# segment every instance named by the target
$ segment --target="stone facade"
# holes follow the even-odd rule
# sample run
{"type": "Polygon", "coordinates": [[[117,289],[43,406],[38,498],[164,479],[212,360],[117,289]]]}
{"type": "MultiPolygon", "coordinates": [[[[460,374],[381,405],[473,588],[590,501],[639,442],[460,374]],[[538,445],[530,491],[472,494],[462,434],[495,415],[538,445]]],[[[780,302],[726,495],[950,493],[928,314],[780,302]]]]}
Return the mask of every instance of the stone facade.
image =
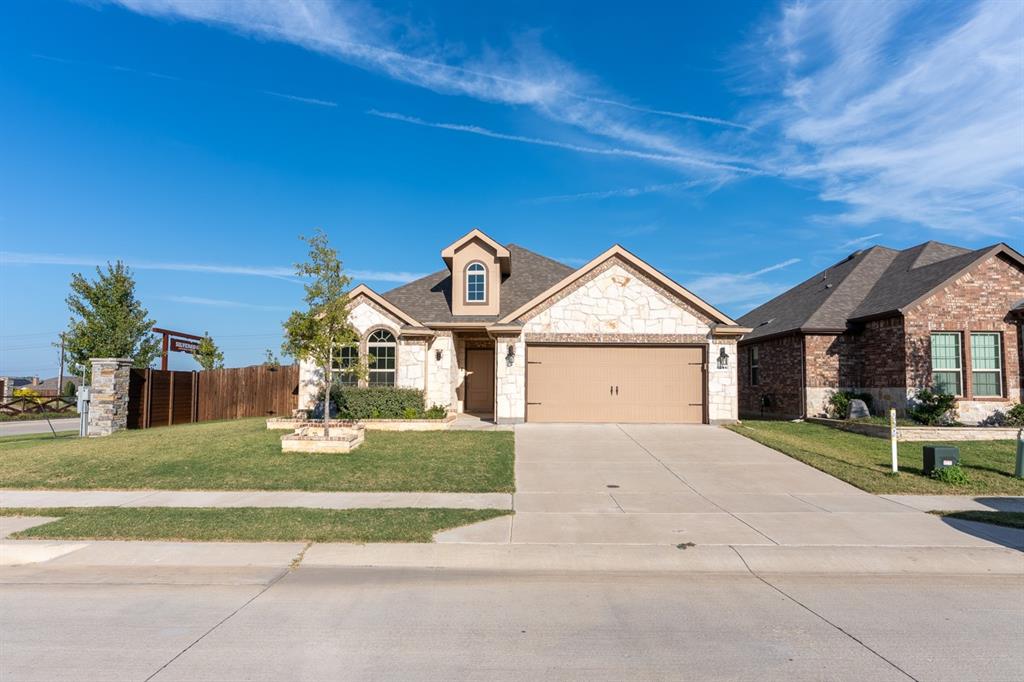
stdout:
{"type": "Polygon", "coordinates": [[[713,424],[735,422],[738,418],[738,403],[737,398],[738,382],[737,345],[735,339],[712,338],[708,348],[707,393],[707,410],[709,422],[713,424]],[[718,360],[722,349],[726,351],[727,362],[725,367],[720,369],[718,360]]]}
{"type": "Polygon", "coordinates": [[[426,340],[419,338],[411,339],[399,338],[397,352],[396,383],[398,387],[424,390],[425,386],[427,349],[426,340]]]}
{"type": "Polygon", "coordinates": [[[872,394],[872,411],[882,415],[891,407],[903,415],[918,391],[932,384],[930,333],[940,331],[960,333],[961,339],[964,395],[957,402],[957,420],[967,424],[982,422],[997,412],[1004,412],[1022,399],[1020,323],[1007,314],[1024,296],[1024,270],[1007,259],[996,255],[902,313],[855,324],[844,334],[795,334],[769,339],[740,342],[740,396],[741,416],[759,416],[761,395],[775,395],[776,409],[764,411],[766,415],[784,417],[819,416],[825,414],[828,398],[836,391],[850,390],[872,394]],[[1003,396],[995,398],[974,397],[971,382],[970,332],[996,332],[1001,335],[1003,396]],[[755,388],[749,381],[749,354],[752,347],[759,348],[761,382],[755,388]]]}
{"type": "Polygon", "coordinates": [[[455,389],[458,366],[453,335],[447,331],[438,331],[430,343],[426,361],[427,374],[426,379],[426,403],[428,407],[438,405],[446,407],[450,410],[456,403],[455,389]]]}
{"type": "Polygon", "coordinates": [[[525,420],[526,408],[526,344],[522,334],[498,337],[496,344],[496,375],[495,380],[496,402],[496,422],[501,423],[517,423],[525,420]],[[511,343],[514,355],[511,366],[508,361],[508,348],[511,343]]]}
{"type": "Polygon", "coordinates": [[[92,437],[108,436],[127,427],[130,369],[133,362],[129,358],[99,358],[91,360],[92,372],[92,379],[87,430],[87,436],[92,437]]]}

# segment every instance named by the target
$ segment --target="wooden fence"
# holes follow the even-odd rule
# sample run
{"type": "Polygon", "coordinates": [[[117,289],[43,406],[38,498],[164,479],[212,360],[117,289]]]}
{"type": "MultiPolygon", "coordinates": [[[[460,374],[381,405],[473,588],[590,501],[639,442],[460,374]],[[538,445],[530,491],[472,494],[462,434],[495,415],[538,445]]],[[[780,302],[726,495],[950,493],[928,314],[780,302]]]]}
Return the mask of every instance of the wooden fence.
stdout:
{"type": "Polygon", "coordinates": [[[7,399],[0,398],[0,413],[12,416],[29,413],[65,413],[69,416],[76,416],[77,401],[75,397],[48,396],[33,396],[31,397],[14,397],[7,399]]]}
{"type": "Polygon", "coordinates": [[[135,429],[212,420],[252,417],[289,416],[297,406],[299,370],[298,365],[275,367],[257,365],[248,367],[197,372],[147,369],[132,369],[130,375],[128,413],[128,429],[135,429]]]}

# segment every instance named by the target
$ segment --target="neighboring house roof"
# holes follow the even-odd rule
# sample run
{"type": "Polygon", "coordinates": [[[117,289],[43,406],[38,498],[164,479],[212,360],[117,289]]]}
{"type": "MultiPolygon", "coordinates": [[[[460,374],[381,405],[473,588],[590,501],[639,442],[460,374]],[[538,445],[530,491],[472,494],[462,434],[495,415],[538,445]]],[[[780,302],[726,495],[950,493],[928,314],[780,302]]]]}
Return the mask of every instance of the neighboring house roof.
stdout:
{"type": "Polygon", "coordinates": [[[81,379],[80,377],[68,374],[64,376],[62,385],[59,377],[52,377],[41,381],[37,387],[33,387],[40,390],[51,391],[59,391],[63,389],[63,385],[69,382],[73,383],[76,387],[81,385],[81,379]]]}
{"type": "Polygon", "coordinates": [[[993,255],[1002,253],[1024,265],[1024,258],[1006,244],[996,244],[976,251],[930,241],[904,250],[896,250],[881,246],[875,246],[855,253],[739,318],[738,323],[754,329],[744,337],[744,341],[797,331],[810,332],[842,332],[850,322],[899,313],[979,262],[993,255]]]}
{"type": "Polygon", "coordinates": [[[508,250],[511,267],[509,274],[503,277],[500,286],[501,309],[498,315],[483,316],[453,315],[451,311],[451,272],[445,269],[383,293],[382,297],[408,315],[424,324],[468,322],[493,322],[504,317],[573,272],[573,268],[514,244],[503,247],[508,250]]]}

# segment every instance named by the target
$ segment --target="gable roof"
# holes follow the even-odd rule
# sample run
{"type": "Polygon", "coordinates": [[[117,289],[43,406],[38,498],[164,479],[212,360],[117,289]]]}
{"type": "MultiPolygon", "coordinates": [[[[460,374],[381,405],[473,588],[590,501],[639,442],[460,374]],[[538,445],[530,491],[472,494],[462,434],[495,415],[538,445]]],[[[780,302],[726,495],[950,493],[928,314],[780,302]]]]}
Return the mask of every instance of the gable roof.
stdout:
{"type": "Polygon", "coordinates": [[[353,301],[360,296],[365,296],[404,323],[409,326],[418,327],[422,326],[415,318],[411,316],[401,308],[383,297],[364,284],[360,284],[349,292],[349,300],[353,301]]]}
{"type": "Polygon", "coordinates": [[[507,249],[512,266],[509,274],[503,277],[500,286],[500,310],[498,315],[453,315],[451,311],[451,273],[445,269],[383,293],[382,298],[424,324],[466,322],[492,322],[502,318],[507,314],[573,272],[572,268],[517,245],[510,244],[503,248],[507,249]]]}
{"type": "Polygon", "coordinates": [[[979,262],[998,253],[1004,253],[1024,265],[1024,259],[1010,247],[1000,244],[976,250],[931,241],[903,250],[877,246],[856,252],[739,318],[739,323],[753,328],[743,341],[797,331],[839,333],[845,330],[850,322],[899,313],[979,262]]]}
{"type": "Polygon", "coordinates": [[[510,312],[502,316],[501,321],[505,323],[513,322],[531,310],[541,305],[551,297],[580,279],[611,258],[619,258],[648,275],[667,290],[686,301],[705,314],[718,324],[728,326],[736,326],[733,320],[621,246],[616,244],[577,270],[570,273],[562,279],[510,312]]]}

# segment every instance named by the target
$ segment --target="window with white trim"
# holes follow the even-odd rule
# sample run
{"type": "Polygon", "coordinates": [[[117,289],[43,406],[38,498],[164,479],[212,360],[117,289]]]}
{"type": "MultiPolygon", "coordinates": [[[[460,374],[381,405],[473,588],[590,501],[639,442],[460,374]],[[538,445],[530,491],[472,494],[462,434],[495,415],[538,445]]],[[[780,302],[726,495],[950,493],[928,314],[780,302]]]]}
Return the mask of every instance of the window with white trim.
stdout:
{"type": "Polygon", "coordinates": [[[396,382],[396,359],[397,345],[394,335],[384,329],[378,329],[370,333],[367,342],[367,352],[370,357],[369,370],[369,386],[394,386],[396,382]]]}
{"type": "Polygon", "coordinates": [[[474,262],[469,265],[466,270],[466,302],[486,302],[486,269],[484,265],[478,262],[474,262]]]}
{"type": "Polygon", "coordinates": [[[1002,396],[1002,382],[1001,339],[1000,334],[989,332],[974,332],[970,336],[971,350],[972,388],[974,397],[997,397],[1002,396]]]}
{"type": "Polygon", "coordinates": [[[753,387],[759,384],[759,367],[758,346],[753,346],[749,348],[748,353],[750,373],[750,383],[753,387]]]}
{"type": "Polygon", "coordinates": [[[353,386],[358,384],[358,377],[352,369],[357,365],[359,357],[358,347],[354,345],[341,345],[336,348],[333,355],[332,370],[332,382],[342,385],[349,386],[353,386]]]}
{"type": "Polygon", "coordinates": [[[962,365],[961,334],[954,332],[931,333],[932,384],[935,390],[940,392],[958,396],[962,395],[962,365]]]}

